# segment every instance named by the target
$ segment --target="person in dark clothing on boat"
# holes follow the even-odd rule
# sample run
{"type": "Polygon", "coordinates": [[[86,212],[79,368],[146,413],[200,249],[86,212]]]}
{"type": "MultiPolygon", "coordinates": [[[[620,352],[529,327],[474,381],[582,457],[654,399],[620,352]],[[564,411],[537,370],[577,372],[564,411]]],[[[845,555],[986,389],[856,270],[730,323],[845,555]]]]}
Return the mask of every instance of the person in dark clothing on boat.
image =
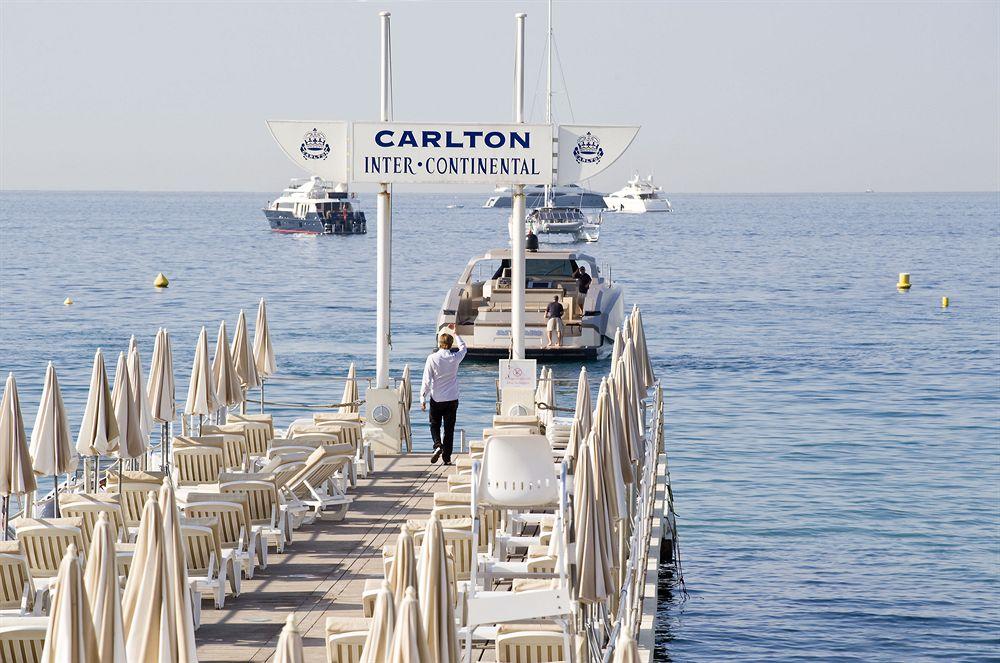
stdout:
{"type": "Polygon", "coordinates": [[[530,227],[529,228],[526,237],[526,250],[529,251],[536,252],[539,247],[539,243],[537,235],[535,235],[530,227]]]}
{"type": "Polygon", "coordinates": [[[559,296],[555,295],[552,302],[547,305],[546,312],[547,325],[546,329],[547,347],[553,347],[552,340],[552,333],[555,332],[557,341],[554,347],[561,347],[562,343],[564,324],[562,318],[564,314],[564,308],[559,300],[559,296]]]}
{"type": "Polygon", "coordinates": [[[573,276],[577,283],[579,292],[584,295],[589,291],[589,288],[593,278],[586,272],[585,267],[581,265],[578,267],[573,276]]]}

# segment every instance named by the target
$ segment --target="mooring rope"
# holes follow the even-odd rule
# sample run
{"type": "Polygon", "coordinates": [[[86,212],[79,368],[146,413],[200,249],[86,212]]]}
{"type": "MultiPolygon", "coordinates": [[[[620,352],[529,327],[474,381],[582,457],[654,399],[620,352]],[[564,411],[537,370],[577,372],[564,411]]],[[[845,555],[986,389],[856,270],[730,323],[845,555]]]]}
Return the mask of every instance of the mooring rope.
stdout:
{"type": "Polygon", "coordinates": [[[543,402],[539,402],[535,404],[536,409],[544,410],[548,410],[556,412],[566,412],[575,413],[575,408],[567,408],[563,407],[551,406],[543,402]]]}
{"type": "MultiPolygon", "coordinates": [[[[264,400],[262,404],[267,405],[282,407],[309,408],[316,409],[336,409],[349,406],[354,407],[365,404],[365,400],[359,400],[341,403],[323,404],[291,403],[268,401],[264,400]]],[[[261,404],[261,400],[247,398],[245,402],[256,404],[261,404]]]]}

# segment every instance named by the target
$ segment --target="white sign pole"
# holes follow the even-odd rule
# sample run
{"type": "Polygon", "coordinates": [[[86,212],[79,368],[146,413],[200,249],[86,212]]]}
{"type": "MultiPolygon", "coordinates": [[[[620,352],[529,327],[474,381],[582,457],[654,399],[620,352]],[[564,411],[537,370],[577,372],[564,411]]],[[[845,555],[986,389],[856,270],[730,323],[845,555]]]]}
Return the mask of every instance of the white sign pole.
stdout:
{"type": "MultiPolygon", "coordinates": [[[[512,358],[517,360],[525,358],[524,331],[525,291],[525,205],[524,184],[518,184],[513,187],[512,212],[510,229],[512,253],[511,292],[511,322],[512,358]]],[[[515,78],[514,86],[515,102],[515,123],[524,123],[524,59],[525,13],[517,13],[516,18],[515,78]]]]}
{"type": "MultiPolygon", "coordinates": [[[[391,195],[388,182],[381,182],[377,202],[377,293],[376,332],[377,336],[376,355],[376,388],[383,389],[388,387],[389,377],[389,350],[391,334],[390,326],[391,290],[391,195]]],[[[380,61],[380,121],[385,122],[390,121],[390,39],[389,30],[390,12],[384,11],[380,13],[381,56],[380,61]]]]}

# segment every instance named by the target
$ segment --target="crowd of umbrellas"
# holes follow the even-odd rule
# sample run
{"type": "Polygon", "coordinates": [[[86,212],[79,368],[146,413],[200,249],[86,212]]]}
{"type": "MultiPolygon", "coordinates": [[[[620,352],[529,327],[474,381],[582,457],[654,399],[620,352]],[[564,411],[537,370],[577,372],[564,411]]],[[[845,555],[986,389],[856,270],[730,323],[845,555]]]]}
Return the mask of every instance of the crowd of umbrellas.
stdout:
{"type": "MultiPolygon", "coordinates": [[[[87,400],[78,434],[74,443],[54,364],[48,364],[38,410],[28,443],[14,374],[7,376],[0,413],[0,496],[3,502],[2,538],[7,539],[11,497],[21,498],[23,515],[32,515],[37,476],[53,477],[53,513],[58,516],[59,477],[67,475],[63,486],[71,484],[83,457],[83,490],[88,493],[96,489],[101,459],[109,459],[134,469],[147,469],[153,456],[151,437],[155,425],[159,425],[159,469],[168,469],[171,426],[179,418],[170,334],[162,328],[156,333],[149,376],[145,379],[136,337],[132,336],[127,351],[119,352],[113,384],[109,382],[102,349],[95,352],[87,400]]],[[[183,414],[183,421],[197,417],[199,427],[206,417],[218,417],[232,407],[245,411],[248,390],[260,388],[262,410],[264,382],[277,368],[268,325],[265,299],[260,299],[252,344],[244,312],[240,311],[233,340],[230,345],[224,320],[219,326],[214,359],[210,361],[206,328],[200,329],[183,414]]]]}

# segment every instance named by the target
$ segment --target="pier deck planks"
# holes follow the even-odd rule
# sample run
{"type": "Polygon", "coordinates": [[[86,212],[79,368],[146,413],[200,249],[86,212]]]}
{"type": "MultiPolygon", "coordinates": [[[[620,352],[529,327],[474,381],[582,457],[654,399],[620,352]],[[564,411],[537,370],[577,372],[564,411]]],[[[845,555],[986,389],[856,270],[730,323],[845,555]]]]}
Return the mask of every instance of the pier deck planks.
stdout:
{"type": "Polygon", "coordinates": [[[325,621],[328,616],[362,617],[361,595],[366,578],[382,578],[381,548],[393,543],[405,519],[429,517],[434,491],[447,491],[445,466],[429,464],[429,454],[415,454],[377,459],[377,470],[370,479],[359,479],[357,487],[350,491],[355,499],[344,521],[319,520],[296,531],[294,542],[280,555],[270,551],[268,569],[258,569],[252,580],[244,579],[240,598],[228,598],[223,610],[215,610],[209,599],[202,602],[202,626],[196,633],[199,661],[268,661],[272,657],[279,633],[289,612],[295,612],[305,646],[307,663],[324,663],[326,659],[324,641],[325,621]]]}

